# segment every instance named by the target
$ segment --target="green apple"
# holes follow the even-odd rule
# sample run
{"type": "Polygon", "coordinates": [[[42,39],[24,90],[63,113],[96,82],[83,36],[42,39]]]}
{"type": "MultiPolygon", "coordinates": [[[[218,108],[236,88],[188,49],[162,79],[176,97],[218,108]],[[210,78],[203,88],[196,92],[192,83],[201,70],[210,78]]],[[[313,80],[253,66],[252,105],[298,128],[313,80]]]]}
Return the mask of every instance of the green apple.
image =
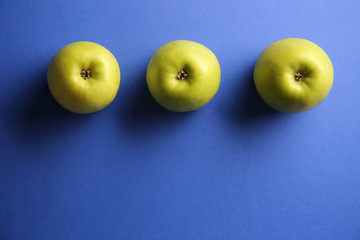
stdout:
{"type": "Polygon", "coordinates": [[[200,108],[207,104],[214,96],[219,88],[221,75],[219,62],[211,50],[200,44],[192,41],[182,40],[178,40],[167,43],[159,48],[152,57],[147,68],[147,84],[150,92],[153,97],[160,105],[169,110],[179,112],[183,112],[192,111],[200,108]]]}
{"type": "Polygon", "coordinates": [[[52,95],[59,104],[71,112],[82,114],[96,112],[108,106],[113,100],[118,92],[120,81],[120,70],[116,58],[107,49],[100,45],[92,42],[81,41],[69,44],[60,49],[53,57],[49,65],[47,75],[48,86],[52,95]]]}
{"type": "Polygon", "coordinates": [[[254,71],[254,80],[256,88],[263,101],[273,108],[281,112],[287,112],[292,113],[305,111],[313,108],[320,104],[327,96],[331,89],[333,84],[333,67],[329,57],[319,46],[312,42],[304,39],[296,38],[291,38],[278,41],[270,45],[260,55],[256,63],[254,71]]]}

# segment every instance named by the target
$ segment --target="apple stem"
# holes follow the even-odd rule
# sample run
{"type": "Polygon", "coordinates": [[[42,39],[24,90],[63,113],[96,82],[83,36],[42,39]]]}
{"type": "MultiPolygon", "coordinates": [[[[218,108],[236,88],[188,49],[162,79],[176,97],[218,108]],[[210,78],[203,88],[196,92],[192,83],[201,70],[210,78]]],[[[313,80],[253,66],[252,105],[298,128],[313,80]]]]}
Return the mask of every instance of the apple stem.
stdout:
{"type": "Polygon", "coordinates": [[[178,72],[177,76],[176,76],[178,80],[185,80],[188,75],[186,74],[184,70],[180,70],[182,71],[178,72]]]}
{"type": "Polygon", "coordinates": [[[88,69],[82,69],[81,72],[81,76],[84,80],[88,80],[86,79],[90,78],[90,70],[88,69]]]}
{"type": "Polygon", "coordinates": [[[298,81],[302,81],[303,79],[303,75],[299,72],[298,71],[295,75],[295,80],[298,81]]]}

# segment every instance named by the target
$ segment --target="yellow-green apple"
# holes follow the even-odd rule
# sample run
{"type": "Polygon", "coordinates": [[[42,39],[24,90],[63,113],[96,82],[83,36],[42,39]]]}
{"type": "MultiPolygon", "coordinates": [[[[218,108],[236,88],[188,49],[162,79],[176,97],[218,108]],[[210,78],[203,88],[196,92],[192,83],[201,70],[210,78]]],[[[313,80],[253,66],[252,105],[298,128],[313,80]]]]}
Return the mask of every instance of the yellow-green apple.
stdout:
{"type": "Polygon", "coordinates": [[[153,97],[160,105],[169,110],[179,112],[193,111],[202,107],[208,103],[214,96],[219,88],[221,75],[219,62],[213,52],[203,45],[196,42],[185,40],[178,40],[167,43],[159,48],[152,57],[148,65],[146,78],[148,87],[150,92],[153,97]]]}
{"type": "Polygon", "coordinates": [[[292,113],[305,111],[313,108],[320,104],[327,96],[331,89],[333,84],[333,66],[329,57],[319,46],[312,42],[304,39],[296,38],[290,38],[278,41],[268,46],[260,55],[256,63],[254,71],[254,80],[257,91],[264,102],[273,108],[279,111],[292,113]]]}
{"type": "Polygon", "coordinates": [[[107,49],[100,45],[92,42],[81,41],[69,44],[60,49],[53,57],[48,67],[47,78],[49,88],[52,95],[59,104],[71,112],[82,114],[96,112],[108,106],[113,100],[118,92],[120,81],[120,70],[116,58],[107,49]]]}

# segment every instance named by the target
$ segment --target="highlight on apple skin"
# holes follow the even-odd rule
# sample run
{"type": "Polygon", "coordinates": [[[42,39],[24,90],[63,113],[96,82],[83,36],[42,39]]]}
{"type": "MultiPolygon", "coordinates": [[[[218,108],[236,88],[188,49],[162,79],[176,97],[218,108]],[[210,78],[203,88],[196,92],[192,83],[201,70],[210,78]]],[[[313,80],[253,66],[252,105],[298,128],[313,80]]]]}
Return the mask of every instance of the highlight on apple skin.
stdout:
{"type": "Polygon", "coordinates": [[[333,78],[334,72],[332,62],[326,53],[319,46],[312,42],[301,38],[288,38],[276,42],[268,46],[261,54],[257,60],[254,71],[254,80],[257,91],[263,101],[277,111],[289,113],[303,112],[318,106],[328,96],[333,84],[333,78]]]}
{"type": "Polygon", "coordinates": [[[83,41],[68,44],[59,50],[52,58],[47,71],[47,80],[50,91],[52,95],[59,104],[66,109],[74,113],[83,114],[95,112],[103,109],[113,101],[118,91],[120,83],[120,69],[116,58],[104,47],[96,43],[83,41]]]}
{"type": "Polygon", "coordinates": [[[220,84],[221,75],[219,63],[214,53],[202,44],[196,42],[185,40],[178,40],[169,42],[162,46],[155,52],[150,61],[147,68],[147,72],[146,76],[148,88],[154,99],[163,107],[169,110],[179,112],[186,112],[196,110],[206,105],[214,96],[217,92],[220,84]]]}

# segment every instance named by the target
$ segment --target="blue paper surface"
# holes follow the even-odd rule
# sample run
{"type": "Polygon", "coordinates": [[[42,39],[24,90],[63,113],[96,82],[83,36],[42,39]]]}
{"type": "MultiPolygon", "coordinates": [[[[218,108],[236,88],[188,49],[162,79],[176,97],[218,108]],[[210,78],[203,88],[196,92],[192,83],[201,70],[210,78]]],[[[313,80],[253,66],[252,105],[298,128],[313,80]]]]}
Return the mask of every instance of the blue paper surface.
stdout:
{"type": "Polygon", "coordinates": [[[299,1],[292,0],[218,1],[213,0],[185,1],[124,1],[96,0],[50,1],[1,0],[0,8],[0,239],[8,240],[77,239],[176,239],[319,240],[360,240],[360,89],[359,72],[360,60],[359,1],[311,0],[299,1]],[[252,78],[254,64],[261,51],[274,41],[289,37],[302,37],[314,42],[327,52],[334,66],[334,85],[327,99],[315,109],[300,114],[281,114],[267,107],[257,95],[252,78]],[[202,109],[189,113],[175,113],[164,110],[153,100],[147,89],[145,80],[147,64],[155,50],[167,42],[179,39],[193,40],[203,44],[216,54],[220,63],[222,74],[220,89],[212,101],[202,109]],[[46,71],[51,58],[63,45],[80,40],[97,42],[110,50],[118,60],[121,71],[120,89],[114,102],[101,112],[88,115],[75,115],[61,108],[50,95],[46,82],[46,71]]]}

